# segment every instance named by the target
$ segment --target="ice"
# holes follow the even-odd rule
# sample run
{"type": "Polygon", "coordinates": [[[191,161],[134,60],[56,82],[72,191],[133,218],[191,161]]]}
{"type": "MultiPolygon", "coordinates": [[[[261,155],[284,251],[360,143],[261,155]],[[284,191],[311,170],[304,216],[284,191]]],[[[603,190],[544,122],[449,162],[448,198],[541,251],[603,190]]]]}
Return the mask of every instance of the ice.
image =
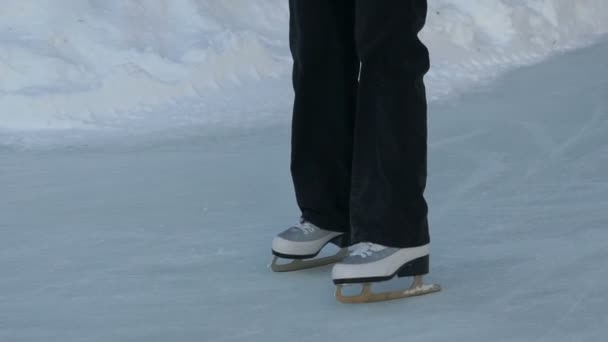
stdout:
{"type": "MultiPolygon", "coordinates": [[[[535,66],[515,70],[495,81],[430,105],[430,174],[428,196],[431,205],[432,243],[432,272],[427,280],[441,284],[443,292],[418,298],[359,306],[340,304],[334,299],[329,267],[284,274],[269,271],[271,237],[298,219],[289,174],[288,120],[201,131],[197,127],[109,141],[80,137],[79,143],[27,149],[20,142],[0,149],[0,341],[354,341],[602,341],[608,333],[608,209],[608,41],[591,47],[561,54],[535,66]]],[[[263,95],[252,107],[266,109],[260,114],[279,117],[287,112],[289,99],[265,108],[263,95]]],[[[253,110],[237,101],[225,115],[253,110]]],[[[255,99],[256,87],[244,86],[241,99],[255,99]]],[[[267,87],[282,88],[268,81],[267,87]]]]}

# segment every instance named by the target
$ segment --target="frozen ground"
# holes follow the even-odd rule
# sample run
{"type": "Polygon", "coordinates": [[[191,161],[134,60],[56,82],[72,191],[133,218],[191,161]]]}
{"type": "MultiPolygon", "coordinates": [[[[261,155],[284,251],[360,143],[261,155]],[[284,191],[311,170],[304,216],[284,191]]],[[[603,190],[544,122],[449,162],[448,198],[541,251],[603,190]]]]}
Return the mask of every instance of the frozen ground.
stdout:
{"type": "Polygon", "coordinates": [[[388,341],[601,341],[608,335],[608,229],[608,42],[555,57],[539,65],[519,69],[486,86],[431,105],[430,187],[427,194],[432,207],[433,269],[429,279],[443,284],[443,293],[407,300],[359,306],[342,305],[334,300],[329,268],[277,275],[268,270],[270,240],[276,232],[293,223],[297,215],[288,172],[288,124],[281,123],[200,134],[186,133],[178,140],[165,135],[106,144],[56,146],[48,149],[5,146],[0,152],[0,341],[388,341]]]}

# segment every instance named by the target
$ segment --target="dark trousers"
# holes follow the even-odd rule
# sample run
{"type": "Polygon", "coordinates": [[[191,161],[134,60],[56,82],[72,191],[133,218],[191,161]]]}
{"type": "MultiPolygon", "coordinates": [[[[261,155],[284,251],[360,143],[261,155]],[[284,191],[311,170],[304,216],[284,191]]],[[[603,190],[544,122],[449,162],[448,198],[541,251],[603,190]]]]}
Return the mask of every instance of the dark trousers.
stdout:
{"type": "Polygon", "coordinates": [[[429,243],[427,214],[428,208],[424,196],[427,173],[427,135],[426,98],[423,77],[429,68],[429,52],[417,37],[425,22],[427,7],[426,0],[290,0],[290,45],[293,58],[293,83],[295,94],[292,128],[291,170],[297,199],[303,218],[326,230],[350,232],[351,243],[366,241],[394,247],[412,247],[429,243]]]}

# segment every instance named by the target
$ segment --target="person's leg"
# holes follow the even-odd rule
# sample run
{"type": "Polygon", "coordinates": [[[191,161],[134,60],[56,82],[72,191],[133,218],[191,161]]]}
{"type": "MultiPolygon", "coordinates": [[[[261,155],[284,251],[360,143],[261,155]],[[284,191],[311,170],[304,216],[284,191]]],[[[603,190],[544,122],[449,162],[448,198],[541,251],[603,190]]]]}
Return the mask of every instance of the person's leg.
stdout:
{"type": "Polygon", "coordinates": [[[426,98],[423,77],[429,68],[428,51],[416,36],[424,25],[427,8],[426,0],[357,0],[355,22],[357,52],[362,63],[360,78],[354,140],[354,154],[351,193],[351,222],[354,242],[371,242],[387,246],[403,248],[423,245],[429,242],[427,214],[428,210],[424,195],[427,173],[427,133],[426,98]]]}
{"type": "Polygon", "coordinates": [[[356,55],[354,37],[354,0],[290,0],[290,47],[294,61],[293,74],[293,85],[295,92],[292,129],[291,170],[298,204],[304,219],[323,229],[349,233],[349,203],[352,155],[352,142],[359,62],[356,55]]]}

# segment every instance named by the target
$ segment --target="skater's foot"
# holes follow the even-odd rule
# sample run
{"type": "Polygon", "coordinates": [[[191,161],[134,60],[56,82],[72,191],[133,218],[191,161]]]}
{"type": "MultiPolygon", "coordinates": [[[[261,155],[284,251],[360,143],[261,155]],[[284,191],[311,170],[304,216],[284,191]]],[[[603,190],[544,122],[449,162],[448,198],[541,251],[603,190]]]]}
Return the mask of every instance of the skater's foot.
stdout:
{"type": "Polygon", "coordinates": [[[424,285],[421,277],[429,272],[429,245],[407,248],[394,248],[368,242],[364,242],[353,246],[348,256],[334,266],[332,272],[332,278],[337,287],[336,297],[340,302],[355,303],[370,302],[401,298],[435,292],[440,290],[439,285],[424,285]],[[395,276],[404,277],[415,277],[411,287],[400,291],[380,293],[372,293],[371,288],[373,283],[389,280],[395,276]],[[345,284],[363,284],[363,289],[359,295],[351,296],[342,296],[342,289],[345,284]]]}
{"type": "Polygon", "coordinates": [[[272,270],[278,272],[291,271],[320,266],[325,265],[339,261],[346,256],[347,250],[345,244],[345,234],[341,232],[336,232],[322,229],[309,222],[302,220],[298,224],[284,231],[272,240],[272,252],[274,256],[271,266],[272,270]],[[332,256],[314,259],[327,243],[332,243],[342,248],[337,254],[332,256]],[[293,260],[289,263],[285,264],[280,264],[276,261],[280,258],[293,260]]]}

